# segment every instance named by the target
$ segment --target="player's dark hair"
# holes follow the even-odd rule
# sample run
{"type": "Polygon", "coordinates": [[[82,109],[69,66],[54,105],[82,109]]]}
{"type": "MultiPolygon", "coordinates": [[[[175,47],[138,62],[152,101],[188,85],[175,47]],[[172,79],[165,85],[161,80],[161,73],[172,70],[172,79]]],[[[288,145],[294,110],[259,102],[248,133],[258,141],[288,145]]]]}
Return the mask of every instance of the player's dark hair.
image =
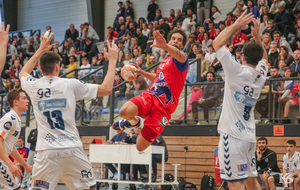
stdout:
{"type": "Polygon", "coordinates": [[[13,100],[19,100],[20,96],[21,91],[22,92],[26,93],[25,92],[23,89],[19,88],[18,89],[14,89],[8,92],[7,96],[7,100],[9,104],[9,105],[12,109],[14,106],[13,102],[15,101],[13,100]]]}
{"type": "Polygon", "coordinates": [[[55,65],[60,63],[60,57],[57,53],[49,51],[48,52],[44,52],[40,58],[40,66],[44,75],[49,75],[53,74],[55,67],[55,65]]]}
{"type": "Polygon", "coordinates": [[[274,69],[278,70],[279,69],[275,66],[273,66],[269,69],[274,69]]]}
{"type": "Polygon", "coordinates": [[[220,26],[221,24],[225,25],[225,22],[224,21],[220,21],[219,24],[220,26]]]}
{"type": "Polygon", "coordinates": [[[296,144],[295,140],[289,140],[288,139],[287,144],[291,144],[295,146],[296,146],[296,144]]]}
{"type": "Polygon", "coordinates": [[[185,32],[183,32],[185,31],[177,28],[176,28],[172,30],[171,30],[168,35],[167,40],[170,41],[173,34],[178,33],[182,35],[183,37],[183,39],[182,44],[185,45],[187,41],[187,37],[185,32]]]}
{"type": "Polygon", "coordinates": [[[230,16],[233,17],[234,16],[232,12],[229,12],[229,14],[228,12],[226,16],[230,16]]]}
{"type": "Polygon", "coordinates": [[[244,45],[243,51],[246,61],[246,63],[252,65],[256,66],[261,59],[262,59],[264,50],[262,46],[258,43],[254,41],[252,41],[244,45]]]}
{"type": "Polygon", "coordinates": [[[282,35],[280,31],[277,30],[273,32],[273,37],[275,34],[279,34],[280,37],[282,35]]]}
{"type": "Polygon", "coordinates": [[[260,137],[257,141],[257,142],[260,141],[265,141],[267,145],[268,143],[268,142],[267,138],[263,137],[260,137]]]}

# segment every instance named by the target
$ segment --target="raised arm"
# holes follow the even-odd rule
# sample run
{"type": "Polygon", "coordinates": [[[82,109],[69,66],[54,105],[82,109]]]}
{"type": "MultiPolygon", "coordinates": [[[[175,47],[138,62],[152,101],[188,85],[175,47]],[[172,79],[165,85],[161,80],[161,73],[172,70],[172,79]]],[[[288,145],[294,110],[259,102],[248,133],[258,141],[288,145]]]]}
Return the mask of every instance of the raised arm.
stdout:
{"type": "MultiPolygon", "coordinates": [[[[168,52],[172,57],[181,63],[185,63],[187,61],[187,57],[185,53],[182,52],[177,48],[171,45],[167,44],[165,39],[164,39],[163,35],[158,32],[160,31],[155,31],[154,30],[153,35],[156,41],[156,43],[155,45],[151,45],[151,48],[154,47],[162,48],[168,52]]],[[[180,40],[179,38],[176,40],[180,40]]],[[[181,40],[183,40],[182,38],[181,40]]],[[[177,43],[179,43],[178,41],[177,43]]],[[[183,45],[185,45],[184,43],[183,45]]],[[[173,36],[172,37],[173,39],[173,36]]]]}
{"type": "Polygon", "coordinates": [[[262,59],[264,59],[268,61],[268,55],[261,41],[260,34],[259,36],[260,26],[260,22],[259,18],[255,19],[253,17],[252,23],[253,21],[254,27],[252,25],[251,29],[251,33],[257,43],[261,45],[263,48],[263,55],[262,59]]]}
{"type": "Polygon", "coordinates": [[[221,48],[228,43],[231,38],[235,33],[238,30],[244,30],[248,28],[248,24],[251,22],[254,17],[254,16],[252,13],[248,14],[247,15],[245,10],[244,13],[230,26],[224,29],[216,38],[213,42],[213,46],[216,52],[221,48]]]}
{"type": "Polygon", "coordinates": [[[36,64],[39,60],[41,56],[44,52],[49,51],[54,45],[55,44],[50,45],[51,39],[53,38],[54,34],[51,35],[49,39],[45,38],[44,37],[44,33],[42,33],[41,42],[39,49],[35,52],[35,54],[31,57],[27,63],[22,69],[20,73],[20,76],[22,76],[27,73],[30,74],[34,68],[36,64]]]}
{"type": "Polygon", "coordinates": [[[6,61],[7,49],[7,44],[9,39],[9,35],[8,35],[10,27],[9,23],[5,31],[5,26],[4,22],[1,23],[0,36],[0,72],[2,72],[4,66],[6,61]]]}

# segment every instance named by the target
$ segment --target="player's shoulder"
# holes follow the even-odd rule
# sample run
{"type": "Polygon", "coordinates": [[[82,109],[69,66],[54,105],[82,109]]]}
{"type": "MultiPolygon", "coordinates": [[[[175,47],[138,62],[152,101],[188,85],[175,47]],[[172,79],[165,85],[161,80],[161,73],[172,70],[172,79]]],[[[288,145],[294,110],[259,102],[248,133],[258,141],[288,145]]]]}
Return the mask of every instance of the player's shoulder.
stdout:
{"type": "Polygon", "coordinates": [[[288,157],[288,153],[287,153],[283,155],[283,159],[287,159],[288,157]]]}

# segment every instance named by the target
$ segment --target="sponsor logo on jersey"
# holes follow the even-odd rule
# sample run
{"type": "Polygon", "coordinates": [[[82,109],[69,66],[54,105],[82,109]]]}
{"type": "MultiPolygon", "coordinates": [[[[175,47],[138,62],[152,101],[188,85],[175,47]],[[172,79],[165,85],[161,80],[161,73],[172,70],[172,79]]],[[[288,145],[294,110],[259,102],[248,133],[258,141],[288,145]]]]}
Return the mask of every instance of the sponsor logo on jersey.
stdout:
{"type": "Polygon", "coordinates": [[[53,135],[50,133],[48,133],[45,137],[44,139],[50,143],[51,145],[53,141],[54,142],[57,138],[53,135]]]}
{"type": "Polygon", "coordinates": [[[268,162],[270,160],[267,158],[266,157],[265,162],[268,162]]]}
{"type": "Polygon", "coordinates": [[[236,91],[234,95],[234,97],[236,100],[237,101],[245,105],[253,107],[253,105],[254,107],[256,103],[256,99],[250,97],[240,92],[236,91]]]}
{"type": "Polygon", "coordinates": [[[239,164],[241,165],[237,165],[238,171],[240,172],[247,171],[247,164],[239,164]]]}
{"type": "Polygon", "coordinates": [[[12,126],[12,122],[8,121],[4,124],[4,128],[7,130],[10,130],[12,126]]]}
{"type": "Polygon", "coordinates": [[[82,170],[81,173],[82,179],[80,179],[81,184],[82,183],[86,183],[91,182],[94,178],[92,173],[91,170],[82,170]]]}
{"type": "Polygon", "coordinates": [[[48,182],[41,180],[34,180],[34,187],[39,187],[45,189],[49,189],[49,182],[48,182]]]}
{"type": "Polygon", "coordinates": [[[41,111],[45,109],[61,108],[65,108],[67,103],[67,99],[54,99],[50,100],[46,100],[38,101],[38,109],[41,111]]]}
{"type": "Polygon", "coordinates": [[[162,102],[166,105],[168,105],[171,101],[172,105],[174,102],[174,98],[169,86],[165,79],[164,72],[162,71],[160,71],[158,78],[158,79],[152,86],[149,91],[150,94],[154,94],[155,95],[159,98],[161,99],[165,99],[166,101],[162,102]]]}
{"type": "Polygon", "coordinates": [[[168,121],[167,117],[165,116],[163,116],[161,121],[157,121],[159,122],[157,123],[163,127],[165,127],[167,125],[168,121]]]}

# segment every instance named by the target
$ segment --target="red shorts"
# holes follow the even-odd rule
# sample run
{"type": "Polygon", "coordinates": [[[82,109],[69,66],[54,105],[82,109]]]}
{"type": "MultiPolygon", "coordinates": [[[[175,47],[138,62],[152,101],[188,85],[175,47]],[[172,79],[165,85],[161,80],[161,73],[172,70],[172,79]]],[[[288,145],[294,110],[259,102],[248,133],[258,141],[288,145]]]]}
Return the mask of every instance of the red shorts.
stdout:
{"type": "Polygon", "coordinates": [[[299,97],[295,98],[290,99],[295,102],[296,106],[299,106],[299,97]]]}
{"type": "Polygon", "coordinates": [[[144,125],[144,126],[141,132],[142,135],[147,141],[152,143],[156,138],[157,136],[163,132],[164,128],[168,123],[171,117],[171,114],[167,112],[165,107],[161,104],[160,100],[155,96],[147,93],[142,93],[142,94],[131,99],[129,101],[133,102],[138,108],[139,112],[138,116],[145,118],[144,125]]]}

